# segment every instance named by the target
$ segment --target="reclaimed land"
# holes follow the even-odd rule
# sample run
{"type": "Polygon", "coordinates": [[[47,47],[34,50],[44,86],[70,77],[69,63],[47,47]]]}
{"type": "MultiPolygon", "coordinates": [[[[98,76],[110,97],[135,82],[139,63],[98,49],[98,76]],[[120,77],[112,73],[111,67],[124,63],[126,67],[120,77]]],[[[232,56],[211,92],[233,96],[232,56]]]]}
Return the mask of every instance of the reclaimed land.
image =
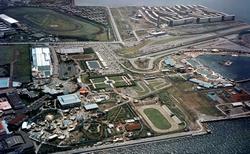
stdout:
{"type": "Polygon", "coordinates": [[[108,39],[107,34],[104,27],[102,25],[77,17],[73,16],[69,16],[65,14],[57,12],[53,10],[44,8],[24,7],[20,7],[16,8],[13,8],[5,10],[4,13],[19,20],[20,21],[26,23],[26,24],[34,29],[40,30],[46,33],[55,35],[64,38],[68,39],[89,40],[105,41],[108,39]]]}

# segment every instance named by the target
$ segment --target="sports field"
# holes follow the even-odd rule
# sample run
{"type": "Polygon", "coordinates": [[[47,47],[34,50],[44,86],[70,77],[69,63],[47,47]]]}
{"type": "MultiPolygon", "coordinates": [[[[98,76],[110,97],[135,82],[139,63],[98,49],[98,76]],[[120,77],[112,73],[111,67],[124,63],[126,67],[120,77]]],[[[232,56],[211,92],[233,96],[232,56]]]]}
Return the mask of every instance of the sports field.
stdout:
{"type": "Polygon", "coordinates": [[[159,129],[167,129],[171,128],[171,124],[168,121],[157,109],[151,108],[146,108],[148,109],[144,109],[144,112],[146,115],[155,126],[156,127],[159,129]]]}
{"type": "Polygon", "coordinates": [[[26,24],[32,28],[38,31],[40,30],[41,31],[61,37],[66,39],[89,40],[95,40],[104,41],[108,39],[107,33],[102,25],[88,21],[78,17],[71,16],[48,9],[42,8],[24,7],[20,7],[18,8],[8,9],[4,11],[4,13],[26,24]]]}

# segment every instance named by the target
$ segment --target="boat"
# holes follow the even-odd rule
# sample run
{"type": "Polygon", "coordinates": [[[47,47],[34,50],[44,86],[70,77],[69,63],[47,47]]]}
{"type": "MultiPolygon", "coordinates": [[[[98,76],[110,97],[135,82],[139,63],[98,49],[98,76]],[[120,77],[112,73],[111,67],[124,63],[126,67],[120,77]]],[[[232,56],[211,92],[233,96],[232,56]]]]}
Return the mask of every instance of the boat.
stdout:
{"type": "Polygon", "coordinates": [[[229,60],[225,61],[219,62],[220,65],[229,66],[233,63],[229,60]]]}
{"type": "Polygon", "coordinates": [[[224,64],[225,66],[229,66],[232,65],[232,62],[229,60],[225,61],[224,64]]]}

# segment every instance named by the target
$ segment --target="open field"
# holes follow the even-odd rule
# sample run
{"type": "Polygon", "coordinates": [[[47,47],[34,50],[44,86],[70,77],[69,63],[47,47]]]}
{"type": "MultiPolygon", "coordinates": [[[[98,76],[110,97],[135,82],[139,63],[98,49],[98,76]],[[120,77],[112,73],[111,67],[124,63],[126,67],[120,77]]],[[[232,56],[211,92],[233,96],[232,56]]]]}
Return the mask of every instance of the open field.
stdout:
{"type": "Polygon", "coordinates": [[[0,46],[0,51],[1,55],[0,60],[0,65],[8,64],[13,63],[13,79],[14,81],[25,82],[30,82],[31,78],[31,71],[30,54],[30,50],[29,45],[13,45],[11,46],[0,46]],[[2,56],[3,55],[5,56],[2,56]]]}
{"type": "Polygon", "coordinates": [[[209,100],[201,96],[198,92],[192,91],[193,84],[188,82],[184,80],[181,80],[178,78],[175,79],[172,79],[174,85],[173,88],[167,90],[168,94],[169,92],[169,97],[175,97],[180,103],[181,101],[181,106],[182,106],[193,116],[191,117],[196,117],[196,115],[193,115],[198,113],[205,114],[211,116],[219,116],[223,114],[217,109],[213,103],[208,101],[209,100]]]}
{"type": "Polygon", "coordinates": [[[172,126],[171,125],[163,115],[157,110],[153,108],[148,108],[144,110],[144,112],[150,120],[157,128],[162,129],[168,129],[172,126]]]}
{"type": "Polygon", "coordinates": [[[46,33],[55,35],[60,37],[60,36],[66,39],[89,40],[97,40],[104,41],[108,39],[107,33],[102,25],[101,25],[76,17],[69,16],[49,9],[40,8],[24,7],[19,7],[21,8],[8,9],[3,12],[17,19],[22,22],[26,23],[26,24],[34,29],[37,29],[37,31],[42,31],[46,33]]]}

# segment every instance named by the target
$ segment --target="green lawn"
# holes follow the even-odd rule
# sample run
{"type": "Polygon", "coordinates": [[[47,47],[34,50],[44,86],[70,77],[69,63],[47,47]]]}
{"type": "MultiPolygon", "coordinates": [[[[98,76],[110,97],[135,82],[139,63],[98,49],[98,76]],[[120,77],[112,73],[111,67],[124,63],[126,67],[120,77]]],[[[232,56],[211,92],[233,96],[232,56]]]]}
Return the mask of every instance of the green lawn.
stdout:
{"type": "Polygon", "coordinates": [[[105,80],[107,80],[103,77],[99,78],[94,78],[90,79],[94,82],[92,83],[103,83],[103,85],[105,80]]]}
{"type": "Polygon", "coordinates": [[[121,87],[128,86],[125,81],[116,81],[114,85],[116,87],[121,87]]]}
{"type": "Polygon", "coordinates": [[[100,83],[102,84],[95,84],[96,88],[94,89],[103,89],[111,87],[110,86],[104,83],[100,83]]]}
{"type": "Polygon", "coordinates": [[[52,34],[60,36],[71,39],[75,38],[89,40],[97,40],[104,41],[108,39],[107,33],[102,25],[86,20],[77,17],[71,16],[48,9],[43,8],[23,7],[18,7],[20,8],[9,9],[5,10],[4,13],[21,21],[25,23],[31,27],[37,30],[39,30],[52,34]]]}
{"type": "Polygon", "coordinates": [[[13,45],[9,46],[0,46],[0,54],[1,52],[0,61],[0,65],[6,64],[10,64],[12,61],[16,59],[13,69],[13,79],[14,81],[25,82],[30,82],[31,76],[31,67],[30,54],[30,50],[29,45],[13,45]]]}
{"type": "Polygon", "coordinates": [[[119,81],[123,81],[122,76],[112,76],[108,77],[110,80],[119,81]]]}
{"type": "Polygon", "coordinates": [[[155,126],[156,127],[159,129],[168,129],[172,126],[171,125],[165,117],[156,109],[152,108],[147,108],[149,109],[145,109],[144,112],[146,115],[155,126]]]}

